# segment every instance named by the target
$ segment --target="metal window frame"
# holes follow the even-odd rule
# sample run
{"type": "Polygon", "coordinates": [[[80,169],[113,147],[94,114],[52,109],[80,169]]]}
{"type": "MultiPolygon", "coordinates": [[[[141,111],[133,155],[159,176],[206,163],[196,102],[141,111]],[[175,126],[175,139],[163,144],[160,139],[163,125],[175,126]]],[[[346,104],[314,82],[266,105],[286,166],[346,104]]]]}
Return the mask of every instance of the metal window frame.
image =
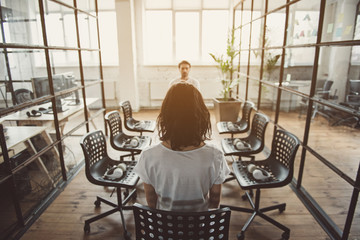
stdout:
{"type": "MultiPolygon", "coordinates": [[[[54,122],[56,134],[56,140],[45,147],[40,151],[28,159],[27,162],[16,168],[8,171],[8,175],[1,179],[0,182],[2,184],[7,181],[11,181],[11,185],[12,193],[18,224],[11,234],[15,234],[20,237],[55,198],[77,173],[80,169],[83,163],[81,163],[75,168],[68,172],[66,170],[62,145],[64,139],[68,137],[77,130],[84,126],[86,127],[86,132],[90,132],[89,125],[91,120],[101,115],[105,117],[105,101],[103,73],[100,44],[98,13],[98,1],[94,0],[96,17],[89,12],[77,8],[77,0],[73,0],[74,6],[68,5],[60,1],[54,0],[48,0],[60,5],[73,9],[75,14],[76,35],[77,41],[77,47],[49,46],[47,41],[46,24],[43,0],[33,0],[34,4],[38,3],[40,14],[40,19],[42,31],[43,45],[16,44],[12,43],[7,43],[2,20],[0,25],[3,43],[0,43],[0,49],[3,49],[9,80],[11,93],[14,101],[14,91],[12,85],[13,80],[11,74],[10,67],[7,56],[8,50],[12,48],[16,49],[35,50],[43,50],[45,55],[46,69],[49,83],[50,95],[17,105],[13,101],[13,106],[5,109],[0,112],[0,117],[4,116],[9,114],[50,100],[53,107],[54,122]],[[33,213],[26,217],[23,215],[19,201],[15,193],[16,187],[14,175],[36,159],[54,147],[58,148],[62,178],[62,182],[55,188],[49,192],[46,198],[39,205],[34,208],[33,213]],[[81,83],[78,87],[59,92],[55,92],[53,86],[52,71],[52,67],[50,59],[50,50],[78,51],[80,77],[81,83]],[[59,121],[57,116],[58,112],[56,108],[55,99],[57,96],[76,91],[82,91],[82,99],[84,103],[84,107],[83,112],[85,120],[80,123],[67,133],[61,136],[60,131],[59,121]],[[96,18],[96,25],[98,44],[97,49],[81,48],[80,39],[78,16],[79,12],[84,13],[96,18]],[[84,75],[84,69],[82,57],[82,51],[94,51],[99,53],[99,65],[100,79],[91,83],[85,82],[84,75]],[[100,110],[91,117],[89,117],[86,101],[86,88],[96,84],[100,84],[101,90],[102,106],[100,110]]],[[[4,162],[11,162],[7,153],[8,151],[4,135],[0,133],[1,145],[3,154],[4,162]]],[[[107,136],[106,122],[104,120],[104,127],[107,136]]],[[[1,2],[0,4],[0,13],[1,11],[1,2]]]]}
{"type": "MultiPolygon", "coordinates": [[[[250,22],[243,25],[241,18],[241,27],[250,23],[250,34],[249,38],[251,43],[252,31],[251,24],[260,18],[264,18],[264,25],[262,33],[263,40],[260,69],[260,78],[255,80],[259,81],[258,108],[261,112],[261,85],[264,84],[277,88],[278,92],[276,103],[275,118],[273,122],[276,128],[282,128],[278,123],[280,110],[280,103],[281,95],[283,91],[303,97],[307,98],[309,102],[303,139],[301,143],[303,147],[301,155],[299,172],[297,178],[294,177],[290,186],[304,205],[318,222],[331,239],[348,239],[359,196],[360,186],[360,163],[355,180],[350,178],[347,174],[339,169],[309,146],[308,142],[310,130],[311,114],[313,104],[318,103],[335,108],[340,111],[345,112],[354,116],[359,117],[360,113],[348,109],[341,106],[322,101],[315,97],[315,90],[317,77],[320,48],[326,46],[354,46],[360,44],[360,40],[346,41],[340,41],[322,42],[321,37],[323,26],[326,0],[321,0],[319,3],[320,10],[317,40],[315,44],[286,45],[287,35],[287,27],[289,20],[289,7],[294,4],[303,0],[295,0],[293,1],[287,0],[285,4],[268,12],[268,6],[269,0],[265,0],[265,14],[255,19],[251,18],[250,22]],[[340,229],[329,216],[312,197],[301,184],[303,176],[306,157],[307,152],[311,153],[316,159],[320,161],[335,174],[340,177],[353,188],[352,195],[350,201],[345,224],[343,229],[340,229]],[[286,48],[315,47],[314,64],[309,95],[301,93],[297,91],[282,87],[284,67],[285,55],[286,48]],[[285,9],[286,16],[283,40],[283,45],[279,46],[266,48],[264,44],[266,35],[266,21],[267,15],[277,12],[285,9]],[[263,80],[264,51],[270,49],[282,49],[282,59],[280,64],[279,85],[272,85],[263,80]]],[[[248,57],[246,79],[246,88],[245,99],[248,98],[249,87],[248,82],[250,78],[249,75],[250,57],[248,57]]],[[[243,0],[233,8],[233,12],[237,11],[240,6],[241,8],[240,12],[244,10],[243,5],[243,0]]],[[[244,52],[248,51],[250,56],[251,46],[249,42],[249,49],[239,49],[244,52]]],[[[251,10],[253,10],[254,1],[252,0],[251,5],[251,10]]],[[[239,65],[238,67],[239,73],[241,64],[239,55],[239,65]]],[[[240,90],[237,87],[237,96],[240,90]]],[[[235,17],[232,24],[235,25],[235,17]]],[[[240,30],[240,40],[242,38],[240,30]]],[[[256,50],[260,50],[258,47],[256,50]]]]}

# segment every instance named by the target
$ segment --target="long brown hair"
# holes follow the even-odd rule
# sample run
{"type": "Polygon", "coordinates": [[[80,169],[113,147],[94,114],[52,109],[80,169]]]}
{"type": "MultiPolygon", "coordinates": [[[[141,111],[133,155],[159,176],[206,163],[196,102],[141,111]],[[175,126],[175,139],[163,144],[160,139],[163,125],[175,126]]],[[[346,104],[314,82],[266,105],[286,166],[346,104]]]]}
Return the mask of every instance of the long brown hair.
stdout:
{"type": "Polygon", "coordinates": [[[185,82],[181,82],[174,85],[169,89],[163,102],[160,113],[157,119],[157,128],[158,126],[160,140],[165,141],[169,141],[173,150],[180,150],[184,147],[191,146],[198,146],[205,140],[209,139],[211,135],[211,129],[210,114],[205,104],[201,93],[191,84],[185,82]]]}

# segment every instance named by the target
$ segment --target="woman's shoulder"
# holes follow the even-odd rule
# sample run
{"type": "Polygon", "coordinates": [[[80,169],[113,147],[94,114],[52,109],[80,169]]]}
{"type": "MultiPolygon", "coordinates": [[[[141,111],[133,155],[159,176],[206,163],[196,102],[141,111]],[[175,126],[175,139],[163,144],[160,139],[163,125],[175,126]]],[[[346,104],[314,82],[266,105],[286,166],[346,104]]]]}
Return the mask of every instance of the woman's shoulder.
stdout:
{"type": "Polygon", "coordinates": [[[206,149],[210,150],[208,151],[213,151],[216,155],[216,153],[219,154],[223,154],[222,150],[216,145],[215,144],[210,142],[206,142],[205,145],[206,149]]]}
{"type": "Polygon", "coordinates": [[[142,153],[149,153],[153,152],[160,151],[160,150],[162,147],[161,148],[161,143],[159,143],[149,146],[142,150],[142,153]]]}

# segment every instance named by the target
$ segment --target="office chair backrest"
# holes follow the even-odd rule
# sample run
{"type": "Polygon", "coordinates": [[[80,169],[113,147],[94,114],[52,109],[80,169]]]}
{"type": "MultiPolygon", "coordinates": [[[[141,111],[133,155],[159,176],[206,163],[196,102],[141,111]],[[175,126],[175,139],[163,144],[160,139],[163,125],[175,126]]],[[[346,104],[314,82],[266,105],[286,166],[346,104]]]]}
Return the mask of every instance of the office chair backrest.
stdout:
{"type": "Polygon", "coordinates": [[[119,134],[123,132],[122,128],[122,124],[121,117],[119,112],[115,110],[115,111],[108,112],[105,116],[105,120],[107,121],[110,131],[111,137],[112,138],[119,134]]]}
{"type": "Polygon", "coordinates": [[[360,95],[360,80],[349,80],[350,88],[350,94],[353,95],[360,95]]]}
{"type": "Polygon", "coordinates": [[[250,127],[250,120],[252,109],[254,108],[255,104],[253,102],[247,101],[246,101],[242,110],[242,115],[241,122],[247,122],[249,125],[250,127]]]}
{"type": "Polygon", "coordinates": [[[27,89],[22,88],[14,91],[15,100],[17,104],[21,104],[22,103],[32,101],[30,100],[34,99],[34,95],[33,92],[27,89]]]}
{"type": "MultiPolygon", "coordinates": [[[[270,157],[273,161],[274,164],[277,164],[289,170],[290,171],[286,171],[287,176],[285,177],[283,183],[288,183],[292,180],[293,174],[293,170],[294,162],[297,150],[300,144],[298,138],[294,135],[284,130],[277,129],[273,138],[272,144],[272,148],[271,152],[270,157]]],[[[279,167],[277,171],[281,171],[281,167],[279,167]]]]}
{"type": "Polygon", "coordinates": [[[89,180],[91,180],[92,179],[91,168],[95,165],[102,161],[104,159],[108,157],[107,153],[106,140],[104,135],[102,131],[98,130],[93,132],[88,133],[84,136],[82,138],[80,142],[84,155],[85,159],[85,165],[86,175],[89,180]]]}
{"type": "Polygon", "coordinates": [[[229,208],[225,208],[202,212],[176,212],[159,210],[150,208],[137,203],[134,203],[133,208],[135,221],[136,235],[136,239],[171,239],[175,240],[180,239],[195,240],[221,239],[225,240],[228,239],[229,224],[231,212],[229,208]]]}
{"type": "Polygon", "coordinates": [[[333,84],[333,81],[330,80],[326,80],[324,84],[322,93],[320,94],[322,94],[322,98],[328,100],[330,97],[330,90],[333,84]]]}
{"type": "Polygon", "coordinates": [[[124,101],[120,103],[120,104],[122,108],[123,114],[124,112],[124,117],[125,117],[124,121],[127,121],[132,118],[132,110],[131,105],[129,101],[124,101]]]}
{"type": "Polygon", "coordinates": [[[268,125],[269,119],[265,114],[260,113],[256,113],[254,116],[252,124],[251,131],[250,135],[254,136],[263,143],[264,143],[265,139],[265,133],[267,125],[268,125]]]}
{"type": "Polygon", "coordinates": [[[325,91],[329,91],[331,88],[333,84],[333,81],[329,80],[326,80],[324,84],[323,89],[325,91]]]}

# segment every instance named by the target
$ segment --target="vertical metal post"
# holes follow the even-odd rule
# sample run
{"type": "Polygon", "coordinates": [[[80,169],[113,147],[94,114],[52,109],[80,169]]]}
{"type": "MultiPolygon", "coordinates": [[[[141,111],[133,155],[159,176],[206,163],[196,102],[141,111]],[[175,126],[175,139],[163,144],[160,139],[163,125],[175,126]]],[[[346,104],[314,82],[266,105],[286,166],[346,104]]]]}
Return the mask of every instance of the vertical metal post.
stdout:
{"type": "Polygon", "coordinates": [[[16,189],[17,189],[15,181],[14,175],[11,171],[11,167],[10,160],[8,153],[8,150],[4,134],[4,129],[2,124],[0,124],[0,143],[6,171],[8,173],[11,175],[11,179],[7,181],[11,181],[11,187],[10,185],[12,200],[13,198],[13,203],[15,207],[15,210],[17,218],[21,226],[25,226],[25,223],[19,202],[20,202],[16,194],[16,189]]]}
{"type": "MultiPolygon", "coordinates": [[[[242,31],[243,15],[243,1],[240,2],[241,6],[241,12],[240,27],[239,40],[240,38],[239,45],[239,59],[238,57],[239,61],[238,68],[238,73],[240,73],[241,59],[241,47],[242,31]]],[[[236,87],[236,98],[239,98],[239,84],[237,84],[236,87]]],[[[235,26],[235,11],[236,13],[235,9],[237,6],[234,9],[234,23],[233,23],[235,26]]]]}
{"type": "MultiPolygon", "coordinates": [[[[98,41],[98,45],[99,53],[98,51],[99,57],[99,58],[100,77],[102,81],[101,84],[102,104],[104,109],[106,109],[106,105],[104,87],[104,80],[103,75],[102,60],[101,53],[100,34],[99,20],[98,9],[98,2],[99,1],[95,0],[96,14],[97,17],[96,21],[97,25],[98,41]]],[[[108,130],[106,126],[106,122],[104,120],[104,123],[105,135],[108,136],[108,130]]],[[[105,117],[106,111],[104,111],[103,114],[103,118],[105,117]]]]}
{"type": "MultiPolygon", "coordinates": [[[[314,97],[317,78],[318,67],[320,48],[317,44],[315,48],[315,56],[313,66],[313,70],[310,91],[310,96],[309,101],[305,126],[305,130],[303,140],[303,146],[307,146],[309,136],[312,113],[313,102],[311,98],[314,97]]],[[[326,2],[327,1],[323,0],[321,2],[320,9],[319,24],[318,29],[318,33],[317,37],[316,44],[322,43],[321,42],[321,38],[323,29],[323,25],[325,10],[325,6],[326,2]]],[[[304,169],[306,154],[306,149],[302,148],[301,158],[299,167],[299,171],[296,188],[299,189],[301,186],[304,169]]]]}
{"type": "MultiPolygon", "coordinates": [[[[280,108],[282,89],[279,87],[282,87],[283,78],[284,66],[286,51],[287,37],[287,33],[289,14],[289,6],[288,4],[290,0],[287,0],[286,13],[285,24],[284,31],[284,35],[282,53],[280,68],[279,79],[279,84],[277,98],[276,106],[275,119],[275,125],[277,124],[279,119],[280,108]]],[[[276,125],[274,129],[274,135],[277,128],[276,125]]]]}
{"type": "Polygon", "coordinates": [[[349,236],[351,227],[355,212],[359,196],[360,186],[360,163],[359,165],[356,178],[355,185],[353,189],[353,191],[349,208],[345,224],[341,240],[347,240],[349,236]]]}
{"type": "MultiPolygon", "coordinates": [[[[5,80],[5,86],[6,89],[5,92],[6,95],[8,91],[10,92],[12,97],[12,101],[13,105],[16,105],[16,100],[13,87],[12,78],[10,67],[10,65],[8,55],[7,48],[4,48],[4,52],[5,62],[7,70],[9,80],[8,84],[5,80]]],[[[6,40],[4,26],[4,21],[2,12],[2,8],[1,1],[0,2],[0,11],[1,27],[1,31],[3,42],[4,43],[6,43],[6,40]]],[[[7,98],[5,101],[6,108],[8,108],[7,98]]]]}
{"type": "Polygon", "coordinates": [[[81,83],[83,87],[82,89],[83,97],[84,113],[85,121],[87,122],[86,125],[86,131],[89,132],[89,122],[88,117],[89,115],[86,100],[86,93],[84,85],[84,75],[82,61],[81,46],[79,30],[78,17],[77,1],[75,0],[73,0],[73,2],[75,9],[75,24],[76,28],[77,44],[78,49],[79,63],[81,83]]]}
{"type": "Polygon", "coordinates": [[[56,136],[58,143],[58,150],[59,154],[62,173],[63,179],[67,182],[66,168],[63,155],[62,144],[61,140],[60,129],[56,104],[56,100],[54,91],[53,82],[52,76],[51,65],[49,54],[48,44],[46,30],[45,19],[44,15],[45,15],[44,11],[43,0],[39,0],[39,7],[40,13],[41,23],[43,34],[43,38],[45,49],[44,48],[45,54],[46,62],[49,84],[50,94],[53,96],[51,100],[52,104],[53,113],[55,129],[56,131],[56,136]]]}
{"type": "Polygon", "coordinates": [[[251,3],[251,9],[250,26],[250,31],[248,53],[247,71],[246,84],[246,88],[247,90],[245,94],[245,101],[248,100],[249,81],[250,65],[251,48],[252,30],[253,10],[254,0],[252,0],[251,3]]]}
{"type": "Polygon", "coordinates": [[[258,101],[257,109],[260,109],[261,102],[262,88],[262,83],[263,73],[264,63],[265,45],[266,38],[267,20],[268,4],[268,0],[266,0],[265,3],[264,22],[262,39],[262,43],[261,58],[260,70],[260,74],[259,78],[260,78],[259,84],[258,101]]]}

